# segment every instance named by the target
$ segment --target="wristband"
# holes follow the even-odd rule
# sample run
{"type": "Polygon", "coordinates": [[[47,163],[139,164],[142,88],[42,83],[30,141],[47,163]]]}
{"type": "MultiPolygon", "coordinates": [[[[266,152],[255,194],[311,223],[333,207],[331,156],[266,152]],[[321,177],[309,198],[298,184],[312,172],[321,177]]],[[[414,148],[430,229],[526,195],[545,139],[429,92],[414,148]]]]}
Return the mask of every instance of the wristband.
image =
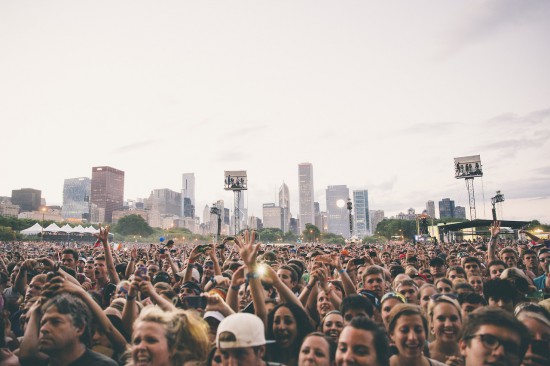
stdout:
{"type": "Polygon", "coordinates": [[[134,300],[136,297],[136,295],[133,295],[131,296],[127,294],[126,296],[126,300],[134,300]]]}
{"type": "Polygon", "coordinates": [[[237,291],[239,291],[240,287],[241,286],[235,285],[231,285],[233,286],[230,286],[232,290],[237,291]]]}
{"type": "Polygon", "coordinates": [[[210,279],[210,283],[211,281],[215,286],[217,283],[217,282],[214,276],[213,275],[210,279]]]}
{"type": "Polygon", "coordinates": [[[339,270],[338,273],[341,274],[345,273],[346,271],[346,269],[342,268],[344,269],[339,270]]]}
{"type": "Polygon", "coordinates": [[[307,284],[306,287],[307,289],[312,290],[312,288],[315,286],[312,284],[307,284]]]}
{"type": "Polygon", "coordinates": [[[193,258],[189,258],[188,263],[192,264],[195,263],[194,259],[193,258]]]}
{"type": "Polygon", "coordinates": [[[250,280],[251,279],[255,279],[259,278],[259,273],[255,272],[250,272],[246,274],[246,278],[250,280]]]}

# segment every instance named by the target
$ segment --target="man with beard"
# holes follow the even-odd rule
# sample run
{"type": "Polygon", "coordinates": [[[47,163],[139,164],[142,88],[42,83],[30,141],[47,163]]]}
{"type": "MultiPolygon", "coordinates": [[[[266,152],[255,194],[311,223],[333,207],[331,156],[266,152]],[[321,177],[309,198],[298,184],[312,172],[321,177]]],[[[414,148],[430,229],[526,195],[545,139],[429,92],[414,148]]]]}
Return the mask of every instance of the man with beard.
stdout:
{"type": "Polygon", "coordinates": [[[102,355],[92,351],[88,347],[91,341],[91,314],[89,309],[80,299],[68,294],[60,294],[49,300],[42,308],[43,314],[41,320],[37,313],[33,312],[22,343],[20,357],[22,366],[28,365],[39,366],[45,365],[68,366],[117,366],[116,362],[102,355]],[[39,352],[48,356],[47,360],[38,360],[35,346],[37,342],[39,352]]]}

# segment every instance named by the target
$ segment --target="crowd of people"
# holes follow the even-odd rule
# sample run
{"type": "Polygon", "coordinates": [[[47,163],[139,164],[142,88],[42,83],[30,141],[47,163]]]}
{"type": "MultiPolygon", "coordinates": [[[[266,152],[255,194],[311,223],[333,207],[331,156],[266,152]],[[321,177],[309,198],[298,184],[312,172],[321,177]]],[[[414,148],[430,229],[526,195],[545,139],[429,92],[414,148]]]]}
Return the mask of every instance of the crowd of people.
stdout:
{"type": "Polygon", "coordinates": [[[126,244],[116,251],[108,241],[109,227],[100,227],[97,245],[73,245],[69,247],[54,243],[0,242],[1,336],[0,366],[17,365],[123,365],[132,366],[257,365],[318,366],[351,365],[393,366],[400,365],[505,365],[550,366],[550,243],[526,233],[528,240],[501,238],[499,223],[495,222],[490,229],[491,237],[453,243],[402,243],[332,245],[317,243],[290,245],[271,245],[257,242],[253,231],[215,243],[192,245],[175,245],[172,240],[156,245],[126,244]]]}

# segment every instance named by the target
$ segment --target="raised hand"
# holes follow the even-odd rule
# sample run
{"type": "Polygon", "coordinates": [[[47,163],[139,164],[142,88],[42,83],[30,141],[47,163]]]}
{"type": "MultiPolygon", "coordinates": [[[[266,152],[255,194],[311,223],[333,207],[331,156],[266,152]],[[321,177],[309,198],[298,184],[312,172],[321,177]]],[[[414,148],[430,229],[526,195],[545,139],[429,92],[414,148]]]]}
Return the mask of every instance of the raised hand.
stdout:
{"type": "Polygon", "coordinates": [[[256,261],[258,251],[261,243],[254,244],[255,238],[255,231],[250,232],[247,230],[245,230],[244,235],[240,237],[235,237],[235,242],[239,249],[239,253],[245,265],[249,268],[255,267],[257,262],[256,261]]]}
{"type": "Polygon", "coordinates": [[[490,232],[492,237],[496,237],[500,232],[500,221],[494,221],[492,226],[489,229],[490,232]]]}
{"type": "Polygon", "coordinates": [[[104,244],[107,244],[108,242],[108,235],[110,230],[110,226],[106,225],[108,226],[102,227],[100,223],[99,226],[99,233],[94,233],[93,235],[104,244]]]}

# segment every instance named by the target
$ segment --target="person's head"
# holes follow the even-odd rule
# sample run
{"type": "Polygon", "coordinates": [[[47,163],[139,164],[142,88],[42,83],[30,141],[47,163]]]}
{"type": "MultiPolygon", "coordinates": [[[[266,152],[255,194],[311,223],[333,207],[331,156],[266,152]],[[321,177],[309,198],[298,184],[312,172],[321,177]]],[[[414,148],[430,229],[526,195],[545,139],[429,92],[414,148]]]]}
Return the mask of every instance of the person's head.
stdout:
{"type": "Polygon", "coordinates": [[[531,279],[526,275],[524,271],[518,268],[507,268],[501,273],[500,279],[506,279],[512,282],[522,298],[526,294],[536,290],[536,287],[531,279]]]}
{"type": "Polygon", "coordinates": [[[84,268],[84,272],[85,276],[91,279],[92,281],[95,280],[95,272],[94,261],[93,259],[91,260],[87,260],[85,265],[84,268]]]}
{"type": "Polygon", "coordinates": [[[489,306],[499,307],[510,312],[513,312],[515,305],[518,300],[519,294],[516,288],[512,282],[508,280],[495,279],[487,281],[484,287],[484,296],[487,301],[489,306]]]}
{"type": "Polygon", "coordinates": [[[515,250],[512,250],[514,249],[507,247],[509,248],[505,248],[500,252],[500,256],[502,260],[506,263],[507,267],[511,268],[517,266],[518,256],[518,255],[515,250]]]}
{"type": "Polygon", "coordinates": [[[479,275],[471,275],[469,276],[468,277],[468,282],[473,288],[475,292],[479,294],[483,294],[483,278],[479,275]]]}
{"type": "Polygon", "coordinates": [[[547,273],[550,271],[548,270],[550,263],[550,249],[546,248],[542,248],[538,253],[538,256],[539,268],[542,273],[547,273]]]}
{"type": "Polygon", "coordinates": [[[479,308],[487,305],[486,301],[481,294],[475,293],[463,293],[458,295],[458,300],[460,304],[462,317],[463,319],[467,319],[468,314],[479,308]]]}
{"type": "Polygon", "coordinates": [[[188,361],[205,361],[210,348],[207,324],[194,313],[182,310],[165,311],[155,306],[148,306],[143,309],[133,326],[131,355],[135,365],[144,360],[156,365],[181,365],[188,361]]]}
{"type": "Polygon", "coordinates": [[[356,317],[345,327],[340,335],[338,342],[335,360],[337,366],[351,365],[364,366],[389,366],[389,362],[390,352],[388,339],[385,330],[377,324],[365,317],[356,317]]]}
{"type": "Polygon", "coordinates": [[[428,323],[426,319],[423,315],[419,306],[411,304],[399,304],[393,308],[390,314],[388,322],[388,333],[398,349],[398,353],[402,360],[407,359],[416,359],[422,356],[423,351],[428,332],[428,323]]]}
{"type": "Polygon", "coordinates": [[[434,257],[430,260],[429,264],[430,272],[433,276],[435,278],[445,277],[446,269],[445,262],[442,258],[438,257],[434,257]]]}
{"type": "Polygon", "coordinates": [[[421,287],[419,291],[420,303],[421,308],[424,315],[427,316],[427,311],[428,305],[430,301],[431,296],[437,293],[438,293],[438,291],[434,284],[426,284],[421,287]]]}
{"type": "Polygon", "coordinates": [[[389,316],[391,311],[396,305],[406,303],[406,298],[401,294],[397,292],[388,292],[382,297],[381,302],[381,307],[380,311],[383,323],[386,328],[388,324],[389,316]]]}
{"type": "Polygon", "coordinates": [[[188,296],[198,296],[200,295],[202,291],[199,285],[192,281],[186,281],[181,285],[179,295],[180,299],[182,299],[188,296]]]}
{"type": "Polygon", "coordinates": [[[391,261],[391,253],[387,251],[383,251],[380,256],[381,262],[385,264],[386,265],[390,263],[391,261]]]}
{"type": "Polygon", "coordinates": [[[364,316],[370,318],[372,318],[374,311],[373,306],[370,300],[363,296],[354,294],[344,298],[341,303],[340,307],[340,311],[344,318],[344,324],[347,325],[354,317],[359,316],[364,316]]]}
{"type": "Polygon", "coordinates": [[[501,273],[507,268],[507,266],[505,262],[501,260],[493,260],[488,263],[487,268],[487,276],[491,279],[500,278],[501,273]]]}
{"type": "Polygon", "coordinates": [[[340,311],[336,310],[328,312],[325,316],[321,321],[320,325],[322,332],[332,340],[332,341],[337,342],[340,334],[344,326],[344,319],[340,311]]]}
{"type": "Polygon", "coordinates": [[[447,255],[446,262],[449,267],[451,266],[455,266],[459,265],[459,259],[456,255],[452,254],[448,256],[447,255]]]}
{"type": "Polygon", "coordinates": [[[91,341],[91,314],[89,309],[83,301],[78,298],[68,294],[61,294],[52,298],[45,303],[42,308],[43,315],[40,324],[39,344],[38,347],[40,351],[50,356],[54,356],[75,351],[79,345],[89,346],[91,341]]]}
{"type": "Polygon", "coordinates": [[[116,292],[114,297],[113,298],[113,299],[120,298],[125,298],[130,288],[130,282],[126,280],[121,280],[116,286],[116,292]]]}
{"type": "Polygon", "coordinates": [[[277,275],[280,280],[290,289],[293,290],[296,285],[298,280],[298,276],[295,270],[291,266],[287,265],[281,265],[277,271],[277,275]]]}
{"type": "Polygon", "coordinates": [[[403,280],[396,286],[396,291],[405,297],[407,303],[415,304],[419,305],[419,290],[416,284],[413,280],[403,280]]]}
{"type": "Polygon", "coordinates": [[[372,291],[380,298],[382,297],[385,291],[386,287],[384,276],[384,272],[382,267],[376,265],[372,265],[367,268],[363,274],[363,287],[364,289],[372,291]]]}
{"type": "Polygon", "coordinates": [[[74,249],[68,248],[63,250],[62,254],[61,261],[64,266],[72,269],[76,271],[76,267],[78,259],[78,254],[74,249]]]}
{"type": "Polygon", "coordinates": [[[335,310],[333,305],[329,297],[324,290],[319,290],[317,294],[317,311],[322,319],[329,311],[335,310]]]}
{"type": "Polygon", "coordinates": [[[94,258],[94,271],[95,279],[100,280],[102,280],[107,279],[108,269],[107,270],[106,259],[105,257],[102,253],[94,258]]]}
{"type": "Polygon", "coordinates": [[[492,364],[515,366],[519,366],[523,359],[531,338],[526,327],[509,312],[496,307],[484,307],[469,314],[468,319],[464,323],[461,334],[461,339],[459,343],[459,347],[462,355],[465,359],[465,366],[492,364]]]}
{"type": "Polygon", "coordinates": [[[428,309],[428,316],[430,328],[436,339],[446,343],[456,343],[458,340],[459,332],[462,325],[462,315],[459,302],[454,298],[447,295],[435,295],[431,300],[428,309]]]}
{"type": "Polygon", "coordinates": [[[463,267],[468,277],[472,275],[480,275],[481,273],[481,263],[479,259],[476,257],[470,256],[465,258],[463,263],[463,267]]]}
{"type": "Polygon", "coordinates": [[[538,271],[538,267],[539,263],[538,261],[537,254],[534,250],[528,249],[522,252],[521,256],[522,260],[526,268],[533,271],[538,271]]]}
{"type": "MultiPolygon", "coordinates": [[[[531,336],[531,342],[526,352],[525,359],[532,359],[536,358],[540,360],[543,356],[539,353],[550,350],[550,320],[548,317],[548,313],[544,308],[545,315],[539,312],[523,311],[516,315],[517,319],[523,323],[527,328],[531,336]]],[[[544,361],[550,361],[547,357],[544,361]]]]}
{"type": "Polygon", "coordinates": [[[220,352],[223,365],[238,365],[242,366],[251,365],[253,366],[260,365],[265,354],[266,348],[265,349],[266,342],[264,330],[264,325],[260,318],[252,314],[246,313],[235,313],[222,320],[217,329],[216,344],[220,352]]]}
{"type": "Polygon", "coordinates": [[[297,356],[301,343],[305,335],[313,331],[313,328],[310,323],[307,315],[303,309],[292,303],[283,303],[276,306],[272,312],[268,316],[268,324],[267,335],[268,339],[275,339],[277,348],[293,353],[297,356]]]}
{"type": "Polygon", "coordinates": [[[453,293],[453,284],[449,279],[445,278],[440,278],[436,280],[435,285],[439,293],[446,294],[453,293]]]}
{"type": "Polygon", "coordinates": [[[468,283],[461,279],[457,280],[456,279],[454,283],[453,284],[454,291],[458,296],[458,294],[471,292],[471,293],[475,292],[474,287],[468,283]]]}
{"type": "Polygon", "coordinates": [[[454,281],[457,277],[458,278],[466,279],[466,274],[463,268],[459,266],[452,266],[447,269],[446,276],[446,278],[450,280],[450,281],[454,281]]]}
{"type": "Polygon", "coordinates": [[[331,342],[323,333],[317,332],[308,334],[304,339],[300,349],[298,362],[298,366],[308,366],[312,365],[321,366],[331,366],[334,359],[334,354],[331,349],[332,347],[331,342]]]}
{"type": "Polygon", "coordinates": [[[25,302],[34,297],[36,297],[40,295],[45,284],[47,280],[47,275],[43,274],[39,274],[39,275],[34,276],[31,280],[26,289],[24,299],[25,302]]]}

